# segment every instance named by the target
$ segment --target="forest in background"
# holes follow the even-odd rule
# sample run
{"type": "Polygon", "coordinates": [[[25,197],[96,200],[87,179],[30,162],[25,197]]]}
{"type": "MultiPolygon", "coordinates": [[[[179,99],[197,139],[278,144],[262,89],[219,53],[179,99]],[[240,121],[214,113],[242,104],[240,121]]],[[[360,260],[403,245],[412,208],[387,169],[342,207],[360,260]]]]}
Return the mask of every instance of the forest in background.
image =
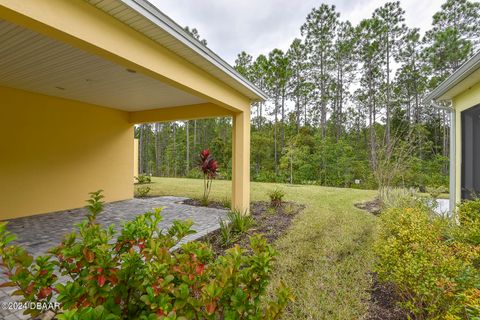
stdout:
{"type": "MultiPolygon", "coordinates": [[[[270,96],[270,100],[252,105],[251,136],[251,177],[254,181],[295,183],[342,187],[375,188],[384,186],[429,187],[448,186],[449,117],[447,112],[425,104],[421,98],[447,77],[478,50],[480,42],[480,2],[465,0],[447,0],[432,18],[431,28],[423,34],[416,28],[411,28],[405,24],[405,13],[399,1],[386,3],[357,25],[344,20],[334,6],[323,4],[311,10],[301,28],[301,38],[294,40],[286,52],[279,49],[254,57],[245,52],[238,53],[234,68],[270,96]]],[[[135,135],[139,140],[139,171],[149,175],[175,177],[201,177],[197,168],[198,154],[202,149],[209,148],[219,163],[221,178],[229,179],[231,175],[231,118],[212,119],[144,124],[135,127],[135,135]]],[[[208,41],[201,39],[197,30],[186,27],[187,31],[205,46],[208,41]]]]}

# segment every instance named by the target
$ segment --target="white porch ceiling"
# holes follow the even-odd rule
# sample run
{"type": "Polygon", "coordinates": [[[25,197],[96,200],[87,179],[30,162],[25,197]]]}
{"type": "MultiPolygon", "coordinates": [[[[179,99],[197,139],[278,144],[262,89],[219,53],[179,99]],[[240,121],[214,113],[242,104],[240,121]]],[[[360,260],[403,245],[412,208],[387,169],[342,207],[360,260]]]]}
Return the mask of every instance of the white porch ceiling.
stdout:
{"type": "Polygon", "coordinates": [[[126,68],[61,42],[52,39],[4,20],[0,20],[0,85],[94,104],[127,111],[136,111],[167,107],[205,103],[204,99],[199,98],[142,74],[129,72],[126,68]]]}
{"type": "Polygon", "coordinates": [[[255,101],[268,99],[268,96],[257,87],[242,76],[231,66],[220,57],[189,34],[178,24],[167,16],[147,0],[85,0],[89,3],[132,28],[142,34],[202,69],[251,99],[255,101]]]}

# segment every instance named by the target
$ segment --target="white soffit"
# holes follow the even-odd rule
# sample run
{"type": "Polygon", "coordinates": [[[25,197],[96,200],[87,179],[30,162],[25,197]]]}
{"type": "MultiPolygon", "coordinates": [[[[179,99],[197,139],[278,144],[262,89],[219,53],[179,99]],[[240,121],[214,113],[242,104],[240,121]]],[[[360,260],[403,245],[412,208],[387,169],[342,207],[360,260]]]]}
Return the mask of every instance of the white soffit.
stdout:
{"type": "Polygon", "coordinates": [[[11,87],[28,91],[80,101],[127,111],[135,111],[176,106],[197,104],[207,102],[202,99],[141,74],[130,72],[121,66],[61,42],[52,39],[4,20],[0,20],[0,86],[11,87]]]}
{"type": "Polygon", "coordinates": [[[477,69],[467,77],[461,81],[457,84],[453,86],[447,91],[436,99],[440,100],[450,100],[464,91],[468,90],[469,89],[474,85],[480,82],[480,69],[477,69]]]}
{"type": "Polygon", "coordinates": [[[199,67],[241,93],[252,100],[256,101],[268,99],[268,96],[253,84],[248,81],[226,62],[208,48],[201,44],[176,23],[149,2],[145,0],[85,0],[88,2],[137,31],[190,62],[199,67]]]}
{"type": "Polygon", "coordinates": [[[434,89],[426,95],[424,99],[425,101],[438,100],[438,101],[445,100],[449,100],[455,97],[455,96],[468,89],[480,81],[480,51],[474,55],[434,89]]]}

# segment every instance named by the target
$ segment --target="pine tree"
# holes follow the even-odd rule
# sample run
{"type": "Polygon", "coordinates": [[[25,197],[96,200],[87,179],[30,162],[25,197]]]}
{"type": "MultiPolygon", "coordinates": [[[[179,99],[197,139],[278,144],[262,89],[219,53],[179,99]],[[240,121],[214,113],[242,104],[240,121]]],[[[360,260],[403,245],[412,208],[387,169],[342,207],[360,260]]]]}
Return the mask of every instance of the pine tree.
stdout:
{"type": "Polygon", "coordinates": [[[354,73],[356,69],[356,64],[354,50],[356,42],[355,31],[350,22],[340,22],[338,27],[334,48],[334,56],[336,75],[334,82],[334,99],[332,111],[332,116],[335,126],[336,140],[338,141],[344,129],[344,123],[345,119],[344,112],[344,106],[348,100],[349,87],[354,80],[354,73]]]}
{"type": "Polygon", "coordinates": [[[332,73],[334,62],[334,38],[338,22],[339,13],[336,12],[335,6],[329,6],[323,3],[319,8],[315,8],[308,15],[304,24],[301,28],[302,35],[305,36],[305,42],[311,62],[312,69],[310,73],[312,80],[318,90],[317,101],[318,105],[315,111],[319,112],[320,116],[320,126],[323,139],[326,135],[327,115],[328,111],[327,107],[332,97],[331,86],[332,88],[332,73]]]}
{"type": "Polygon", "coordinates": [[[380,51],[382,54],[384,61],[385,70],[381,70],[384,72],[386,81],[384,88],[385,90],[386,127],[385,133],[386,143],[389,147],[391,138],[391,110],[392,106],[391,67],[391,62],[398,60],[400,39],[403,37],[407,30],[405,25],[403,24],[405,11],[400,6],[400,1],[389,2],[374,11],[373,18],[377,20],[379,24],[378,32],[380,51]]]}
{"type": "Polygon", "coordinates": [[[292,43],[287,53],[290,64],[291,72],[292,76],[288,88],[289,92],[288,93],[289,97],[295,102],[295,116],[297,132],[300,130],[301,116],[303,108],[302,105],[305,101],[304,96],[308,93],[307,76],[309,65],[307,59],[307,54],[305,46],[300,39],[295,39],[292,43]]]}
{"type": "Polygon", "coordinates": [[[427,45],[425,52],[426,57],[431,67],[433,76],[430,85],[431,89],[437,85],[469,58],[478,47],[480,43],[479,37],[480,31],[480,3],[467,0],[447,0],[441,7],[441,11],[434,14],[433,18],[432,29],[427,32],[424,40],[427,45]]]}
{"type": "Polygon", "coordinates": [[[285,130],[284,126],[285,118],[285,104],[287,96],[287,86],[291,73],[288,57],[282,50],[274,49],[269,55],[268,61],[267,78],[268,88],[274,100],[274,108],[273,112],[275,121],[274,126],[274,156],[276,169],[278,172],[279,155],[279,151],[281,152],[285,145],[285,130]],[[281,135],[281,140],[280,151],[278,147],[278,118],[279,112],[281,117],[280,125],[281,135]]]}

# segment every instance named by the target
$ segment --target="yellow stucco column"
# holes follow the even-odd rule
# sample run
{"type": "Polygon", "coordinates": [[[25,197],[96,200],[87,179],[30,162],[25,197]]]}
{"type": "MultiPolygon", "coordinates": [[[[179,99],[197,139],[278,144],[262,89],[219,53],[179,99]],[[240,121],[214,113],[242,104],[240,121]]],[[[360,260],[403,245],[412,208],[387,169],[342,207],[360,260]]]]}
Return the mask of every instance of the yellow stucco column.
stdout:
{"type": "Polygon", "coordinates": [[[232,167],[232,209],[237,209],[244,213],[249,213],[250,197],[250,110],[244,111],[246,112],[237,113],[233,115],[232,167]]]}

